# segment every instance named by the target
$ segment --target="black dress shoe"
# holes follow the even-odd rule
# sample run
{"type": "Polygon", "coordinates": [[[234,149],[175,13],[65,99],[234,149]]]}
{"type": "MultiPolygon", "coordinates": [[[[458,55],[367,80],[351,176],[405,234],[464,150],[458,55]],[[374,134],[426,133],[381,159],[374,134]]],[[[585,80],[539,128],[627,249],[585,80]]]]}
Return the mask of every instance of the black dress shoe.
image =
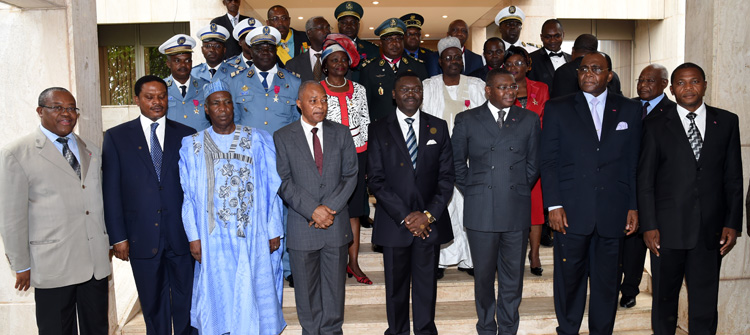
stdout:
{"type": "Polygon", "coordinates": [[[636,304],[636,297],[634,296],[623,295],[619,303],[621,307],[630,308],[634,307],[636,304]]]}
{"type": "Polygon", "coordinates": [[[293,277],[291,274],[285,278],[288,282],[289,283],[289,287],[293,288],[294,286],[294,282],[293,277]]]}
{"type": "Polygon", "coordinates": [[[553,242],[552,238],[548,235],[543,235],[541,236],[540,245],[547,247],[551,247],[553,246],[553,242]]]}
{"type": "Polygon", "coordinates": [[[372,226],[373,220],[370,218],[366,216],[362,216],[361,218],[360,216],[360,226],[364,228],[372,228],[372,226]]]}
{"type": "Polygon", "coordinates": [[[542,276],[543,270],[543,268],[541,267],[531,267],[530,270],[531,273],[536,276],[542,276]]]}
{"type": "Polygon", "coordinates": [[[445,269],[443,268],[438,268],[437,272],[436,273],[436,279],[438,279],[438,280],[443,278],[445,274],[445,269]]]}
{"type": "Polygon", "coordinates": [[[472,268],[464,268],[458,267],[458,270],[461,271],[466,272],[468,274],[473,277],[474,275],[474,269],[472,268]]]}

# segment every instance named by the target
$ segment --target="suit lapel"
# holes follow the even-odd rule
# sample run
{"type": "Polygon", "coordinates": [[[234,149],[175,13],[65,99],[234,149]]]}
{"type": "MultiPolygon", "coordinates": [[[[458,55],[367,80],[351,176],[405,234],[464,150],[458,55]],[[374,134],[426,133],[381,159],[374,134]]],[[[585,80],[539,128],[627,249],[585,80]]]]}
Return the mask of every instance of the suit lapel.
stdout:
{"type": "MultiPolygon", "coordinates": [[[[513,130],[520,120],[520,115],[519,111],[520,107],[514,105],[511,106],[507,116],[506,115],[502,130],[501,128],[499,133],[507,133],[513,130]]],[[[498,136],[494,141],[498,141],[502,138],[498,136]]]]}
{"type": "Polygon", "coordinates": [[[582,123],[589,133],[595,140],[599,141],[599,138],[597,136],[596,130],[592,115],[587,101],[585,97],[580,90],[574,97],[574,107],[582,123]]]}
{"type": "Polygon", "coordinates": [[[554,75],[555,70],[554,66],[551,61],[551,59],[549,55],[546,50],[547,49],[542,48],[541,50],[540,48],[542,55],[543,65],[546,69],[548,73],[552,73],[554,75]]]}
{"type": "MultiPolygon", "coordinates": [[[[302,156],[307,157],[307,161],[311,163],[307,165],[314,171],[315,176],[320,176],[317,170],[314,157],[310,149],[310,147],[307,141],[307,136],[311,136],[311,134],[307,134],[302,126],[300,122],[305,122],[303,121],[295,121],[296,125],[292,129],[293,135],[293,139],[296,143],[295,142],[296,147],[302,151],[302,156]]],[[[323,158],[324,166],[326,161],[324,152],[324,160],[323,158]]],[[[324,138],[326,133],[324,128],[324,138]]]]}
{"type": "MultiPolygon", "coordinates": [[[[155,179],[157,179],[155,170],[148,145],[145,138],[145,135],[141,126],[139,118],[137,118],[130,122],[128,126],[130,129],[131,133],[129,137],[131,146],[138,157],[140,157],[144,164],[148,167],[148,169],[155,179]]],[[[166,131],[165,133],[165,142],[166,140],[166,131]]]]}
{"type": "MultiPolygon", "coordinates": [[[[334,150],[338,150],[335,145],[334,131],[330,121],[324,120],[322,123],[323,133],[323,137],[322,141],[324,150],[327,150],[327,152],[331,152],[334,150]]],[[[326,151],[324,151],[323,156],[323,174],[327,171],[333,171],[332,165],[338,163],[332,159],[326,159],[326,151]]],[[[328,157],[332,157],[329,154],[328,157]]]]}
{"type": "Polygon", "coordinates": [[[491,102],[487,101],[481,107],[481,109],[477,115],[478,120],[479,118],[479,123],[483,125],[491,135],[493,138],[497,138],[500,133],[500,128],[499,128],[495,117],[492,112],[487,105],[491,102]]]}
{"type": "Polygon", "coordinates": [[[81,176],[81,180],[85,180],[87,175],[91,159],[91,151],[87,147],[83,140],[79,136],[75,135],[78,147],[80,160],[81,176]]]}
{"type": "Polygon", "coordinates": [[[605,103],[602,124],[601,136],[601,140],[603,140],[610,135],[611,132],[615,131],[616,125],[617,125],[619,104],[615,102],[611,92],[609,92],[605,103]]]}
{"type": "MultiPolygon", "coordinates": [[[[40,149],[39,154],[53,164],[62,170],[66,173],[73,177],[79,178],[63,155],[57,149],[55,146],[46,136],[40,129],[38,132],[35,142],[36,147],[40,149]]],[[[78,156],[81,156],[80,151],[78,156]]],[[[80,143],[79,146],[80,149],[80,143]]]]}
{"type": "Polygon", "coordinates": [[[720,143],[715,139],[720,136],[721,136],[717,121],[717,112],[713,108],[706,105],[706,115],[705,134],[702,134],[703,142],[700,157],[698,161],[699,167],[706,158],[705,157],[710,155],[714,152],[719,152],[720,150],[712,148],[714,143],[720,143]]]}
{"type": "Polygon", "coordinates": [[[403,157],[404,157],[410,162],[412,162],[406,146],[406,142],[404,138],[405,134],[403,134],[400,128],[400,124],[395,112],[389,115],[388,123],[389,123],[388,128],[393,138],[394,142],[400,151],[403,157]]]}
{"type": "Polygon", "coordinates": [[[677,140],[675,142],[677,146],[676,150],[680,150],[684,152],[684,155],[688,155],[693,158],[692,161],[695,162],[693,151],[686,133],[676,108],[672,108],[665,111],[666,117],[665,128],[672,133],[672,136],[677,140]]]}
{"type": "MultiPolygon", "coordinates": [[[[165,131],[163,147],[163,161],[166,162],[173,158],[179,151],[181,144],[182,139],[177,135],[177,132],[171,120],[165,120],[165,131]]],[[[167,164],[162,164],[163,166],[167,164]]]]}

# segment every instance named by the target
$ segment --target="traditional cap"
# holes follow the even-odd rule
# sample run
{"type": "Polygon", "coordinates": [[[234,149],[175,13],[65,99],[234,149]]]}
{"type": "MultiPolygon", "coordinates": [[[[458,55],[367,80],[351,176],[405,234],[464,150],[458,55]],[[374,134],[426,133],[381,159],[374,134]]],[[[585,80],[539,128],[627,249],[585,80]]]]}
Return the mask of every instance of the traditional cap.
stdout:
{"type": "Polygon", "coordinates": [[[499,26],[503,22],[509,20],[519,20],[522,24],[525,19],[525,15],[521,9],[515,6],[510,6],[502,9],[497,15],[495,19],[495,23],[499,26]]]}
{"type": "Polygon", "coordinates": [[[251,30],[245,37],[245,43],[248,45],[252,45],[264,42],[267,42],[275,45],[281,40],[281,36],[279,31],[275,28],[270,26],[260,26],[255,29],[251,30]]]}
{"type": "Polygon", "coordinates": [[[230,34],[228,30],[222,26],[215,23],[211,23],[210,25],[204,27],[197,32],[197,36],[202,42],[215,41],[220,42],[224,42],[229,38],[230,34]]]}
{"type": "Polygon", "coordinates": [[[240,41],[244,35],[248,32],[261,25],[256,23],[256,19],[251,17],[246,19],[245,19],[236,24],[233,30],[232,34],[236,41],[240,41]]]}
{"type": "Polygon", "coordinates": [[[342,17],[347,16],[355,16],[358,20],[362,18],[364,13],[364,10],[362,6],[356,2],[352,1],[346,1],[337,6],[334,13],[337,21],[342,17]]]}
{"type": "Polygon", "coordinates": [[[177,34],[165,42],[158,48],[159,52],[165,55],[172,55],[184,53],[193,53],[192,49],[196,46],[196,41],[191,37],[187,35],[183,34],[177,34]]]}
{"type": "Polygon", "coordinates": [[[407,28],[411,27],[415,27],[416,28],[421,29],[424,22],[424,18],[422,15],[415,13],[410,13],[405,15],[400,18],[405,24],[407,28]]]}
{"type": "Polygon", "coordinates": [[[221,80],[217,80],[217,81],[205,84],[203,87],[204,96],[204,100],[208,99],[209,96],[214,93],[222,91],[231,92],[228,84],[221,80]]]}
{"type": "Polygon", "coordinates": [[[391,34],[397,34],[404,35],[406,28],[406,24],[401,20],[397,18],[390,18],[386,20],[379,26],[374,30],[375,35],[382,37],[391,34]]]}
{"type": "Polygon", "coordinates": [[[455,37],[449,36],[448,36],[439,40],[438,44],[437,45],[439,55],[441,55],[443,51],[449,48],[455,48],[453,47],[460,49],[462,48],[459,39],[455,37]]]}
{"type": "Polygon", "coordinates": [[[344,51],[350,59],[350,68],[355,68],[359,63],[360,57],[355,44],[347,35],[335,33],[327,35],[324,41],[322,54],[321,58],[321,62],[329,55],[337,51],[344,51]]]}

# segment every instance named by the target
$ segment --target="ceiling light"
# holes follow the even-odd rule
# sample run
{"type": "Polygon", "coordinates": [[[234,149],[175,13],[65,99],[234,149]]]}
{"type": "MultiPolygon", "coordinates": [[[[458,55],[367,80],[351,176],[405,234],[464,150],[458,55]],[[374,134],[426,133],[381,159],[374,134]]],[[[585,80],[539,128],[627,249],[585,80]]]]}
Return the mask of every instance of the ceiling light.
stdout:
{"type": "Polygon", "coordinates": [[[425,34],[425,37],[430,37],[430,34],[425,34]]]}
{"type": "Polygon", "coordinates": [[[443,15],[442,18],[448,18],[448,16],[447,15],[443,15]]]}
{"type": "Polygon", "coordinates": [[[373,1],[372,4],[377,5],[379,4],[379,1],[373,1]]]}
{"type": "Polygon", "coordinates": [[[303,17],[301,16],[298,17],[299,20],[303,20],[303,17]]]}
{"type": "Polygon", "coordinates": [[[369,30],[374,30],[374,27],[369,27],[369,30]]]}
{"type": "Polygon", "coordinates": [[[421,42],[420,40],[420,43],[424,43],[423,39],[421,42]]]}

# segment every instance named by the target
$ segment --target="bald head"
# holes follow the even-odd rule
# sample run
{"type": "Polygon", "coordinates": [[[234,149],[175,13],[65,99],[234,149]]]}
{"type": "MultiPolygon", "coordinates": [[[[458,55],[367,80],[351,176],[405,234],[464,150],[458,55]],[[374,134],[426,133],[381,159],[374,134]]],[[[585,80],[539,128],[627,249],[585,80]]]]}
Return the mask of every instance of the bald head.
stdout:
{"type": "Polygon", "coordinates": [[[452,36],[458,38],[460,42],[462,47],[464,46],[468,38],[468,27],[465,21],[459,19],[451,22],[448,28],[447,36],[452,36]]]}
{"type": "Polygon", "coordinates": [[[598,40],[596,36],[589,34],[582,34],[577,37],[572,48],[572,59],[584,56],[589,53],[598,51],[598,40]]]}
{"type": "Polygon", "coordinates": [[[641,72],[637,80],[637,93],[640,99],[644,101],[649,101],[654,99],[661,95],[669,84],[667,68],[659,64],[651,64],[644,68],[641,72]]]}

